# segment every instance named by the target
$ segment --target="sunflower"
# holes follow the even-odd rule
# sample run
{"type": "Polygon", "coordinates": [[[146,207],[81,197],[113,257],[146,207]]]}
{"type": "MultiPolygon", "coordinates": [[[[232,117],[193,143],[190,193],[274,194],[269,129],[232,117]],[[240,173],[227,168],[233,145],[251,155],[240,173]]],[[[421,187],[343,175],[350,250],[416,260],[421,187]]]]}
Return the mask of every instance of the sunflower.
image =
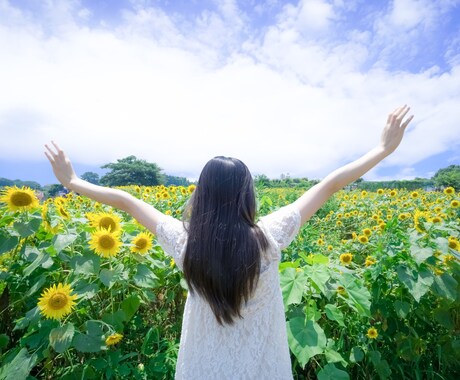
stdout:
{"type": "Polygon", "coordinates": [[[195,185],[191,184],[193,185],[189,185],[187,189],[189,194],[192,194],[196,188],[196,185],[195,185]]]}
{"type": "Polygon", "coordinates": [[[452,187],[448,187],[444,189],[444,194],[449,195],[451,195],[455,193],[455,189],[452,187]]]}
{"type": "Polygon", "coordinates": [[[372,327],[368,329],[367,334],[366,334],[368,338],[372,339],[376,339],[378,336],[378,332],[376,328],[372,327]]]}
{"type": "Polygon", "coordinates": [[[323,238],[322,240],[321,238],[317,240],[317,244],[320,245],[324,245],[325,244],[323,238]]]}
{"type": "Polygon", "coordinates": [[[112,232],[117,232],[121,229],[120,224],[122,219],[117,215],[112,213],[108,213],[104,212],[104,213],[95,214],[93,213],[86,215],[90,221],[92,226],[98,229],[103,229],[108,230],[112,232]]]}
{"type": "Polygon", "coordinates": [[[381,195],[384,193],[384,190],[380,188],[377,190],[377,192],[380,196],[381,195]]]}
{"type": "Polygon", "coordinates": [[[363,244],[367,244],[368,242],[369,241],[367,236],[365,235],[360,235],[358,238],[359,242],[363,244]]]}
{"type": "Polygon", "coordinates": [[[395,197],[397,195],[397,191],[396,190],[392,190],[391,189],[390,194],[391,197],[395,197]]]}
{"type": "Polygon", "coordinates": [[[69,294],[73,291],[68,284],[66,286],[59,282],[58,286],[54,285],[44,290],[39,299],[38,306],[41,311],[41,314],[50,319],[54,319],[58,320],[70,313],[75,303],[76,295],[69,294]]]}
{"type": "Polygon", "coordinates": [[[448,243],[449,248],[450,248],[454,250],[460,251],[460,244],[458,240],[454,238],[449,238],[448,243]]]}
{"type": "Polygon", "coordinates": [[[352,262],[353,256],[351,253],[345,253],[340,255],[340,262],[345,265],[349,265],[352,262]]]}
{"type": "Polygon", "coordinates": [[[142,232],[141,232],[133,239],[132,244],[131,251],[137,253],[144,254],[148,252],[153,246],[152,239],[152,235],[148,233],[142,232]]]}
{"type": "Polygon", "coordinates": [[[367,228],[366,227],[363,231],[363,234],[366,236],[370,236],[372,233],[371,229],[367,228]]]}
{"type": "Polygon", "coordinates": [[[15,211],[25,211],[33,209],[39,206],[39,202],[33,190],[25,187],[19,188],[15,186],[13,187],[6,187],[2,194],[0,198],[0,202],[6,203],[9,210],[14,212],[15,211]]]}
{"type": "Polygon", "coordinates": [[[438,217],[440,216],[436,216],[432,218],[431,221],[433,223],[441,223],[443,221],[442,218],[438,217]]]}
{"type": "Polygon", "coordinates": [[[123,335],[118,333],[114,333],[107,337],[105,341],[106,345],[109,346],[114,345],[118,343],[122,340],[123,336],[123,335]]]}
{"type": "Polygon", "coordinates": [[[428,217],[427,213],[423,212],[417,209],[414,215],[414,226],[418,232],[424,232],[425,228],[423,222],[424,222],[428,221],[428,217]]]}
{"type": "Polygon", "coordinates": [[[56,208],[59,215],[66,219],[68,219],[70,218],[70,214],[67,211],[63,206],[64,205],[61,205],[56,208]]]}
{"type": "Polygon", "coordinates": [[[451,207],[454,208],[458,208],[460,204],[460,202],[457,200],[452,200],[451,203],[451,207]]]}
{"type": "Polygon", "coordinates": [[[371,256],[367,256],[365,262],[365,266],[367,267],[375,264],[376,262],[376,260],[371,256]]]}
{"type": "Polygon", "coordinates": [[[411,197],[414,199],[418,198],[419,197],[419,193],[416,191],[415,191],[411,193],[411,197]]]}
{"type": "Polygon", "coordinates": [[[408,214],[406,213],[401,213],[400,215],[399,213],[398,219],[401,221],[406,220],[408,218],[408,214]]]}
{"type": "Polygon", "coordinates": [[[344,287],[339,285],[336,290],[338,294],[342,294],[341,295],[345,294],[346,291],[344,287]]]}
{"type": "Polygon", "coordinates": [[[119,232],[112,232],[108,230],[104,229],[99,229],[91,236],[90,246],[95,252],[101,256],[106,257],[116,256],[122,244],[122,243],[119,239],[119,232]]]}

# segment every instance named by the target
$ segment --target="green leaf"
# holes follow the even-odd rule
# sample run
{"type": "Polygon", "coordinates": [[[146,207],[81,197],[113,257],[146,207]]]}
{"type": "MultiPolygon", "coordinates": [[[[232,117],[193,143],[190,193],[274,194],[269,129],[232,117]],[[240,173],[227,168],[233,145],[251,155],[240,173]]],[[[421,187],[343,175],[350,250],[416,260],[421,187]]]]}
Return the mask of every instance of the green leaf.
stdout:
{"type": "Polygon", "coordinates": [[[436,309],[435,309],[433,313],[434,317],[435,320],[444,327],[450,330],[452,330],[456,327],[452,319],[452,316],[449,309],[448,309],[440,307],[436,309]]]}
{"type": "Polygon", "coordinates": [[[115,272],[111,270],[107,269],[103,268],[105,269],[102,269],[99,275],[99,278],[102,283],[107,287],[110,289],[115,283],[115,272]]]}
{"type": "Polygon", "coordinates": [[[331,304],[327,304],[325,307],[326,316],[331,320],[336,321],[340,326],[345,327],[344,318],[342,311],[335,305],[331,304]]]}
{"type": "Polygon", "coordinates": [[[287,268],[280,274],[280,283],[283,295],[283,298],[285,307],[291,304],[300,303],[308,280],[303,272],[298,272],[293,268],[287,268]]]}
{"type": "Polygon", "coordinates": [[[77,239],[78,235],[76,234],[70,233],[66,233],[68,234],[62,234],[56,235],[54,239],[53,240],[53,244],[55,249],[57,253],[61,252],[62,250],[66,248],[70,245],[77,239]]]}
{"type": "Polygon", "coordinates": [[[0,231],[0,255],[1,255],[11,250],[18,244],[19,240],[20,239],[16,236],[11,236],[5,232],[4,231],[0,231]]]}
{"type": "Polygon", "coordinates": [[[350,379],[348,373],[335,367],[335,365],[331,363],[329,363],[320,370],[317,375],[318,380],[348,380],[350,379]]]}
{"type": "Polygon", "coordinates": [[[90,275],[94,275],[99,272],[100,266],[100,257],[92,254],[86,254],[82,256],[75,256],[71,258],[70,263],[70,267],[75,270],[75,274],[90,275]]]}
{"type": "Polygon", "coordinates": [[[389,378],[392,372],[386,360],[382,360],[380,352],[376,351],[369,351],[369,356],[376,370],[379,375],[380,379],[385,379],[389,378]]]}
{"type": "Polygon", "coordinates": [[[155,327],[151,327],[148,331],[143,342],[141,349],[141,353],[145,355],[149,355],[155,352],[157,348],[154,346],[158,346],[159,342],[159,332],[157,328],[155,327]]]}
{"type": "Polygon", "coordinates": [[[121,307],[124,312],[126,317],[126,321],[128,321],[132,318],[139,308],[140,304],[140,300],[138,296],[137,295],[133,295],[122,301],[121,307]]]}
{"type": "Polygon", "coordinates": [[[432,286],[432,290],[437,294],[450,300],[455,301],[458,296],[457,288],[458,284],[456,280],[448,273],[444,272],[439,276],[434,276],[434,282],[432,286]]]}
{"type": "Polygon", "coordinates": [[[364,353],[362,349],[360,347],[356,346],[354,347],[353,347],[350,353],[350,361],[353,362],[359,362],[363,360],[364,358],[364,353]]]}
{"type": "Polygon", "coordinates": [[[314,265],[305,267],[305,272],[307,276],[312,282],[317,289],[318,289],[324,294],[326,293],[325,288],[325,284],[330,278],[330,274],[328,268],[323,264],[312,264],[314,265]]]}
{"type": "Polygon", "coordinates": [[[346,367],[348,364],[345,360],[341,355],[341,354],[331,348],[327,347],[326,348],[324,353],[328,363],[334,363],[339,362],[344,366],[346,367]]]}
{"type": "Polygon", "coordinates": [[[114,313],[108,314],[104,314],[102,318],[103,321],[112,326],[117,331],[122,331],[124,326],[123,327],[123,323],[126,319],[126,316],[124,311],[123,310],[119,310],[114,313]]]}
{"type": "Polygon", "coordinates": [[[72,343],[73,347],[80,352],[85,353],[94,353],[106,349],[105,343],[103,338],[98,336],[94,336],[78,333],[74,338],[72,343]]]}
{"type": "Polygon", "coordinates": [[[27,349],[22,348],[10,363],[7,363],[0,368],[0,379],[5,380],[13,380],[26,379],[35,365],[37,358],[37,354],[29,355],[27,349]]]}
{"type": "Polygon", "coordinates": [[[138,264],[136,273],[134,277],[134,281],[137,286],[145,288],[155,288],[157,285],[157,277],[150,269],[150,268],[143,264],[138,264]]]}
{"type": "Polygon", "coordinates": [[[62,353],[70,347],[72,340],[75,331],[73,323],[69,323],[62,326],[54,329],[50,331],[49,338],[50,344],[57,353],[62,353]]]}
{"type": "Polygon", "coordinates": [[[13,225],[14,229],[18,232],[20,236],[24,238],[32,235],[37,232],[41,224],[41,218],[34,218],[27,222],[15,222],[13,225]]]}
{"type": "Polygon", "coordinates": [[[82,280],[79,281],[78,281],[74,288],[74,294],[78,295],[79,300],[80,299],[90,299],[94,297],[97,293],[99,290],[99,286],[95,283],[88,284],[86,281],[82,280]]]}
{"type": "Polygon", "coordinates": [[[35,293],[40,289],[42,288],[46,281],[46,274],[42,274],[37,280],[28,290],[25,294],[25,297],[29,297],[35,293]]]}
{"type": "Polygon", "coordinates": [[[308,264],[312,265],[315,264],[319,264],[328,265],[329,263],[329,259],[328,257],[321,254],[315,254],[311,255],[304,255],[302,256],[308,264]]]}
{"type": "Polygon", "coordinates": [[[410,310],[410,304],[404,301],[400,301],[398,300],[396,301],[395,301],[394,305],[396,313],[400,318],[406,318],[406,317],[410,310]]]}
{"type": "Polygon", "coordinates": [[[431,272],[425,270],[421,271],[413,271],[411,272],[409,268],[403,265],[399,265],[397,268],[397,274],[400,281],[407,287],[409,291],[417,302],[419,302],[421,298],[430,288],[434,280],[431,272]]]}
{"type": "Polygon", "coordinates": [[[345,273],[341,276],[340,281],[341,285],[345,288],[348,298],[345,299],[348,305],[354,309],[362,316],[371,317],[370,308],[371,302],[370,300],[371,296],[369,290],[356,278],[352,275],[348,273],[345,273]]]}
{"type": "Polygon", "coordinates": [[[4,334],[0,334],[0,350],[1,350],[8,345],[9,341],[9,339],[8,335],[4,334]]]}
{"type": "Polygon", "coordinates": [[[72,344],[78,351],[85,353],[89,353],[98,352],[106,349],[105,341],[103,337],[103,332],[101,328],[100,323],[96,321],[88,321],[85,323],[87,334],[77,333],[74,338],[72,344]]]}
{"type": "Polygon", "coordinates": [[[304,317],[295,317],[288,321],[287,327],[289,347],[298,360],[303,369],[313,355],[314,356],[323,353],[326,346],[327,340],[324,332],[318,324],[311,320],[305,321],[304,317]]]}
{"type": "Polygon", "coordinates": [[[316,321],[320,319],[322,314],[321,313],[318,309],[316,302],[314,299],[310,299],[306,305],[305,310],[305,317],[306,319],[310,319],[316,321]]]}
{"type": "Polygon", "coordinates": [[[40,266],[44,268],[48,268],[52,266],[53,262],[53,260],[48,253],[44,252],[45,251],[40,251],[38,255],[33,262],[29,266],[25,268],[23,272],[24,276],[28,276],[36,269],[40,266]]]}
{"type": "Polygon", "coordinates": [[[411,253],[418,265],[419,265],[427,259],[432,256],[434,252],[433,249],[428,247],[422,248],[417,245],[412,245],[410,249],[411,253]]]}

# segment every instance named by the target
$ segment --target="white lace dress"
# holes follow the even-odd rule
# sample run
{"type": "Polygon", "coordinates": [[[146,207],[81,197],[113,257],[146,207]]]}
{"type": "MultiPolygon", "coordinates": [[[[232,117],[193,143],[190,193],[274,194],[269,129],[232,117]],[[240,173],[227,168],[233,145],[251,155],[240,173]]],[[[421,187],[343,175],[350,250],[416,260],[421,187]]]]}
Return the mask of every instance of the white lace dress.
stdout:
{"type": "MultiPolygon", "coordinates": [[[[261,218],[258,224],[265,234],[271,246],[262,256],[261,271],[257,288],[249,302],[242,309],[242,319],[236,319],[233,325],[219,325],[208,304],[197,295],[187,297],[183,318],[180,346],[175,377],[177,379],[232,379],[293,379],[288,345],[284,310],[279,278],[278,266],[283,248],[287,247],[294,238],[300,227],[300,213],[294,206],[289,205],[267,216],[261,218]]],[[[174,258],[178,267],[182,269],[182,260],[187,238],[182,222],[171,217],[166,217],[157,227],[157,235],[158,241],[166,253],[174,258]]]]}

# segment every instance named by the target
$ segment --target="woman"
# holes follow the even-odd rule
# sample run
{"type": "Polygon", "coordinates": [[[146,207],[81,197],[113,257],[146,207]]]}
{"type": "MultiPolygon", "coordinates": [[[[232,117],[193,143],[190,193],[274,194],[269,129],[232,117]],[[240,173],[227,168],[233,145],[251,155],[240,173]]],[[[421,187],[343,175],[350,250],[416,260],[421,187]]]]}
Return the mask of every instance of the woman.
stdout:
{"type": "Polygon", "coordinates": [[[246,166],[238,159],[217,157],[209,161],[204,168],[188,206],[188,221],[184,223],[163,214],[152,206],[120,190],[102,187],[87,182],[77,177],[65,153],[53,141],[54,149],[46,145],[46,154],[59,181],[69,189],[127,212],[156,235],[165,252],[174,258],[179,268],[183,270],[190,291],[185,306],[179,354],[176,371],[176,379],[293,379],[287,339],[284,312],[278,274],[278,266],[282,249],[288,246],[304,223],[336,192],[364,174],[397,148],[412,117],[405,118],[410,108],[404,105],[391,113],[382,132],[380,144],[359,159],[334,171],[290,205],[284,207],[255,223],[256,205],[252,178],[246,166]]]}

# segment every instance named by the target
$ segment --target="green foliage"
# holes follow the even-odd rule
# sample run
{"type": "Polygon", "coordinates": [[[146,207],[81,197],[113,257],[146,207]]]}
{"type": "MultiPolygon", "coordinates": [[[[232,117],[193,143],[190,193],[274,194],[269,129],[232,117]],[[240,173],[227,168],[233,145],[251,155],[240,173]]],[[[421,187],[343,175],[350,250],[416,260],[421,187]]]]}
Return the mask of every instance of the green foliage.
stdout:
{"type": "Polygon", "coordinates": [[[94,184],[98,185],[100,180],[99,174],[92,172],[85,172],[80,176],[82,179],[94,184]]]}
{"type": "Polygon", "coordinates": [[[54,197],[59,195],[59,193],[64,192],[65,189],[64,188],[61,184],[49,184],[51,185],[46,185],[43,189],[45,195],[45,199],[46,198],[54,197]]]}
{"type": "MultiPolygon", "coordinates": [[[[371,193],[355,190],[339,192],[302,228],[293,243],[285,250],[279,268],[280,282],[286,313],[286,325],[295,379],[453,379],[458,377],[460,369],[460,252],[460,209],[452,202],[458,199],[458,193],[391,191],[371,193]],[[352,253],[352,262],[345,264],[339,260],[342,253],[352,253]],[[363,243],[358,240],[366,231],[369,240],[363,243]]],[[[0,379],[38,378],[75,379],[172,379],[177,358],[183,310],[187,292],[181,273],[164,253],[154,237],[153,247],[146,256],[130,252],[132,238],[144,230],[126,215],[73,194],[48,201],[46,213],[38,209],[32,212],[9,212],[5,207],[0,209],[0,379]],[[100,257],[90,248],[89,241],[95,229],[87,218],[89,213],[114,212],[121,218],[121,238],[123,245],[115,257],[100,257]],[[60,282],[69,284],[77,297],[74,311],[59,321],[44,318],[36,304],[45,289],[60,282]],[[124,335],[118,343],[111,345],[105,340],[116,333],[124,335]],[[59,214],[57,204],[70,214],[66,217],[59,214]]],[[[160,210],[179,217],[189,194],[188,188],[131,186],[124,189],[152,204],[160,210]]],[[[267,214],[295,200],[304,191],[299,188],[258,188],[260,215],[267,214]]]]}
{"type": "Polygon", "coordinates": [[[105,186],[120,186],[133,185],[154,186],[163,183],[163,177],[160,169],[157,164],[148,162],[142,159],[138,159],[134,156],[129,156],[122,159],[118,159],[116,163],[110,163],[102,166],[103,169],[110,169],[111,171],[100,178],[100,183],[105,186]]]}
{"type": "Polygon", "coordinates": [[[433,177],[434,183],[438,188],[453,187],[456,191],[460,191],[460,165],[451,165],[447,167],[439,170],[438,170],[433,177]]]}
{"type": "Polygon", "coordinates": [[[173,176],[169,175],[165,175],[165,180],[164,185],[167,186],[184,186],[184,187],[188,186],[192,184],[187,178],[183,177],[173,176]]]}
{"type": "Polygon", "coordinates": [[[372,191],[376,191],[379,189],[389,188],[394,189],[417,190],[420,189],[429,190],[434,188],[435,182],[431,179],[416,178],[412,180],[401,180],[379,181],[362,181],[351,187],[352,188],[357,188],[363,190],[372,191]]]}
{"type": "Polygon", "coordinates": [[[25,181],[16,179],[17,180],[12,180],[0,177],[0,188],[8,186],[9,187],[17,186],[18,187],[28,187],[35,190],[40,190],[42,186],[38,183],[34,181],[28,181],[30,180],[25,181]]]}

